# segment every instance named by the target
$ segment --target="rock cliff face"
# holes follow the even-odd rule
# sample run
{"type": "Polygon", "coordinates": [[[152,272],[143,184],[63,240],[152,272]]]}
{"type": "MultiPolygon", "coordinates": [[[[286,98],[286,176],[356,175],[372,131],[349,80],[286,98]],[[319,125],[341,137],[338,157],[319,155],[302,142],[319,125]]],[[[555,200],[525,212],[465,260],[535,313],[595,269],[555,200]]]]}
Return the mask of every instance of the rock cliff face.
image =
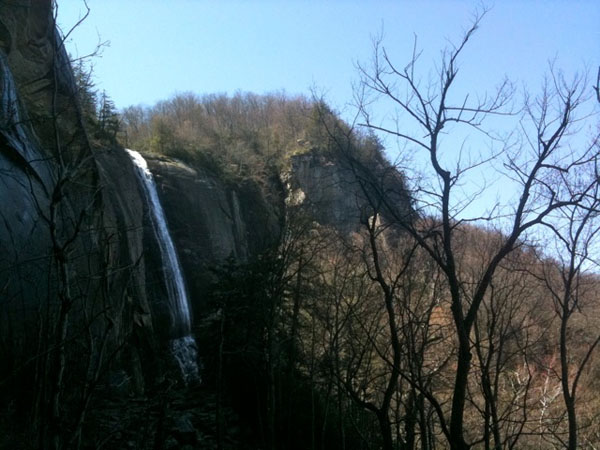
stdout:
{"type": "Polygon", "coordinates": [[[313,152],[311,153],[292,157],[289,171],[283,175],[288,193],[287,198],[288,207],[301,207],[319,224],[332,227],[344,233],[354,231],[360,226],[361,212],[360,206],[365,202],[357,182],[351,170],[339,161],[313,152]]]}
{"type": "Polygon", "coordinates": [[[84,324],[96,333],[102,328],[108,329],[107,341],[112,349],[136,341],[130,352],[152,347],[151,305],[147,296],[142,227],[143,203],[135,184],[131,163],[122,150],[109,145],[92,145],[87,135],[77,97],[77,86],[61,39],[54,26],[50,0],[19,4],[8,2],[0,3],[0,328],[0,340],[5,350],[2,367],[8,373],[34,353],[45,353],[59,334],[72,339],[84,324]]]}
{"type": "Polygon", "coordinates": [[[194,169],[179,161],[170,159],[147,156],[147,161],[156,181],[163,206],[169,222],[170,231],[178,250],[195,316],[201,317],[207,288],[212,279],[209,269],[229,258],[242,262],[276,244],[280,234],[282,212],[277,201],[269,200],[256,183],[249,181],[238,184],[228,183],[210,172],[201,168],[194,169]]]}
{"type": "MultiPolygon", "coordinates": [[[[291,158],[290,167],[282,176],[286,191],[286,204],[288,208],[299,208],[321,226],[331,227],[343,235],[358,231],[376,206],[370,203],[370,199],[377,198],[377,191],[385,191],[388,197],[394,199],[395,213],[409,220],[412,211],[409,197],[401,174],[383,162],[375,160],[366,163],[354,162],[339,155],[325,155],[315,150],[307,153],[296,155],[291,158]]],[[[398,220],[389,214],[385,207],[381,207],[380,213],[391,220],[398,220]]]]}
{"type": "MultiPolygon", "coordinates": [[[[45,161],[46,155],[34,137],[34,130],[28,115],[17,93],[18,82],[28,86],[30,77],[41,77],[40,72],[48,68],[44,57],[46,46],[37,43],[47,41],[40,37],[42,30],[28,30],[23,27],[29,16],[23,11],[15,11],[4,4],[0,6],[0,195],[1,202],[0,220],[0,270],[5,304],[16,304],[18,295],[25,298],[43,298],[45,288],[35,281],[46,271],[46,265],[39,256],[47,253],[49,234],[40,224],[39,210],[47,210],[50,190],[54,180],[53,167],[45,161]],[[36,51],[22,46],[23,42],[34,41],[36,51]],[[20,68],[12,71],[12,64],[20,68]]],[[[39,101],[34,94],[31,103],[39,101]]]]}

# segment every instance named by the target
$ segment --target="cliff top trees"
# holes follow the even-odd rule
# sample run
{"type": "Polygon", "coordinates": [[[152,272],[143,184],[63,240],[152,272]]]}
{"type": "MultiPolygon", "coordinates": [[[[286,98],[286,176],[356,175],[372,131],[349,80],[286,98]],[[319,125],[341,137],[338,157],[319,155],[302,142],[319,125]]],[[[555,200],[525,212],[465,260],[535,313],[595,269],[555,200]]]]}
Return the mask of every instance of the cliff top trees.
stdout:
{"type": "MultiPolygon", "coordinates": [[[[136,106],[126,108],[122,113],[126,145],[137,149],[180,158],[188,162],[199,163],[227,175],[259,178],[271,175],[285,167],[287,158],[291,155],[316,150],[325,153],[332,150],[331,141],[321,121],[325,115],[329,125],[336,124],[337,128],[351,130],[328,106],[301,96],[287,96],[281,93],[262,95],[247,93],[238,93],[232,96],[214,94],[201,96],[190,93],[182,93],[148,108],[136,106]]],[[[365,137],[358,147],[381,153],[382,149],[371,136],[371,140],[365,137]]]]}

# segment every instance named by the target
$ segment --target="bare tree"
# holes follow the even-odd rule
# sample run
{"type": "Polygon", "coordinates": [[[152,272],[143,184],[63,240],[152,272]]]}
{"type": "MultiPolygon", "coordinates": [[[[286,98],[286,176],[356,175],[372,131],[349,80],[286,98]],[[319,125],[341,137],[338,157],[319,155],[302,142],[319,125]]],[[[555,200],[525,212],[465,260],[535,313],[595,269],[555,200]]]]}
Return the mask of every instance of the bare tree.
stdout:
{"type": "MultiPolygon", "coordinates": [[[[567,414],[568,424],[568,441],[561,443],[570,450],[578,449],[578,423],[576,407],[577,391],[585,368],[590,361],[593,353],[600,342],[600,333],[583,340],[581,335],[576,343],[572,341],[570,329],[573,325],[573,320],[578,316],[583,316],[598,292],[598,284],[594,270],[599,262],[596,258],[597,245],[600,228],[598,217],[600,205],[597,165],[592,173],[579,172],[576,180],[570,180],[575,185],[585,184],[590,179],[595,180],[583,199],[577,204],[561,210],[559,214],[544,220],[543,224],[550,229],[555,246],[554,252],[556,260],[542,261],[543,272],[542,279],[554,305],[554,310],[560,324],[559,336],[560,378],[563,399],[567,414]]],[[[570,185],[571,190],[578,187],[570,185]]]]}
{"type": "MultiPolygon", "coordinates": [[[[433,259],[444,273],[451,300],[451,309],[458,350],[447,441],[453,450],[468,450],[472,445],[466,441],[464,420],[473,346],[471,336],[482,304],[489,290],[495,273],[504,259],[520,246],[527,234],[554,212],[580,204],[593,188],[597,180],[573,190],[556,189],[548,182],[549,178],[562,178],[593,162],[598,149],[564,150],[569,135],[575,131],[577,123],[576,112],[585,100],[582,91],[583,79],[578,78],[569,84],[553,70],[540,97],[527,100],[523,118],[520,123],[522,143],[516,151],[506,146],[503,152],[463,164],[465,157],[459,148],[448,150],[455,157],[453,163],[445,152],[443,134],[462,127],[479,132],[485,137],[494,138],[492,132],[484,126],[485,119],[491,116],[507,115],[511,112],[508,106],[513,94],[510,84],[504,81],[494,94],[473,100],[469,94],[457,100],[454,93],[460,57],[476,31],[486,11],[477,15],[459,43],[443,53],[436,82],[423,87],[416,72],[419,55],[416,50],[405,68],[397,67],[379,41],[375,43],[373,64],[372,68],[360,67],[362,77],[361,92],[371,92],[385,97],[415,126],[413,132],[400,121],[395,128],[371,121],[364,95],[361,107],[366,127],[394,136],[427,155],[432,182],[429,186],[416,186],[415,193],[421,214],[432,214],[440,219],[430,222],[431,226],[421,227],[422,222],[409,221],[397,208],[385,193],[379,192],[386,209],[433,259]],[[516,199],[509,209],[494,209],[489,213],[474,217],[465,217],[465,209],[481,192],[466,197],[459,192],[461,185],[475,169],[497,162],[501,157],[504,178],[512,181],[517,190],[516,199]],[[501,217],[504,223],[501,241],[496,249],[482,265],[481,273],[476,280],[466,280],[459,270],[455,245],[457,228],[463,223],[473,221],[500,225],[501,217]]],[[[375,190],[379,187],[374,180],[369,187],[375,190]]]]}
{"type": "Polygon", "coordinates": [[[473,345],[476,358],[474,364],[473,377],[481,392],[483,406],[479,406],[475,392],[471,393],[471,400],[483,418],[482,441],[486,449],[518,448],[520,439],[527,430],[533,377],[529,366],[530,354],[535,351],[544,334],[535,331],[545,328],[543,315],[539,312],[544,298],[538,294],[540,284],[522,270],[532,258],[515,251],[514,258],[507,258],[495,275],[486,298],[481,307],[478,319],[474,324],[473,333],[473,345]],[[529,323],[535,323],[537,327],[531,327],[529,323]]]}

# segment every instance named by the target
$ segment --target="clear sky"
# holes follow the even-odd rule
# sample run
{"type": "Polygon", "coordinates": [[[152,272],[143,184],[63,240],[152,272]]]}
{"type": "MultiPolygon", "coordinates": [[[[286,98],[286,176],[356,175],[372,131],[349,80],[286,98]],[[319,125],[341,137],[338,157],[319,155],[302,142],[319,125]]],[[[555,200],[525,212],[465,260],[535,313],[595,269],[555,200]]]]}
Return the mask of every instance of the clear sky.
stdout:
{"type": "MultiPolygon", "coordinates": [[[[385,45],[392,59],[402,68],[411,56],[414,36],[418,36],[424,78],[434,69],[443,47],[460,39],[480,2],[471,1],[293,0],[270,1],[253,0],[87,0],[92,13],[73,33],[67,47],[73,56],[88,54],[100,40],[111,42],[93,62],[97,87],[106,90],[119,108],[134,104],[150,105],[177,92],[190,91],[197,93],[233,93],[239,90],[260,93],[285,90],[288,94],[309,93],[312,87],[324,93],[331,104],[347,118],[351,116],[352,85],[357,79],[356,62],[368,62],[372,52],[372,37],[383,31],[385,45]]],[[[505,76],[535,94],[551,61],[567,73],[588,70],[594,76],[600,61],[600,0],[497,0],[483,3],[491,9],[460,61],[460,89],[481,94],[493,89],[505,76]]],[[[66,32],[84,11],[82,0],[59,0],[59,23],[66,32]]],[[[395,142],[385,141],[393,158],[395,142]]],[[[378,110],[382,117],[388,111],[378,110]]]]}
{"type": "MultiPolygon", "coordinates": [[[[434,1],[283,0],[279,1],[177,0],[87,0],[91,10],[89,18],[72,35],[69,47],[70,53],[82,55],[92,50],[100,38],[111,43],[94,62],[97,85],[108,92],[119,108],[140,103],[151,104],[178,91],[193,91],[197,93],[248,91],[259,93],[281,90],[291,93],[308,93],[310,87],[315,86],[326,92],[333,103],[340,108],[351,99],[352,82],[356,79],[355,61],[367,61],[371,52],[371,36],[384,30],[386,45],[398,61],[406,61],[410,54],[414,34],[418,35],[419,46],[424,49],[423,63],[432,62],[448,40],[457,40],[469,22],[474,9],[480,3],[454,0],[434,1]]],[[[559,1],[504,0],[485,4],[493,7],[463,59],[464,79],[480,91],[492,87],[506,74],[513,80],[537,86],[547,66],[547,61],[556,57],[560,67],[571,70],[597,66],[600,60],[600,1],[559,1]]],[[[61,0],[59,4],[59,22],[65,31],[76,22],[83,9],[82,0],[61,0]]]]}

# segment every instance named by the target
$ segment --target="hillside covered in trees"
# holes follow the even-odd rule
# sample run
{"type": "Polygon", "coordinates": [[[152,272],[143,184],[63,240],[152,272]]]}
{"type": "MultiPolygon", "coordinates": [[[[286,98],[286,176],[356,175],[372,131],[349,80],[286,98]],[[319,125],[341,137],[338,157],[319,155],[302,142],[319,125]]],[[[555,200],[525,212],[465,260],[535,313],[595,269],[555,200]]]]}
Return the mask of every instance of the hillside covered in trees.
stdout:
{"type": "Polygon", "coordinates": [[[356,123],[348,123],[322,99],[283,94],[179,94],[151,106],[131,106],[118,112],[107,93],[97,91],[84,64],[69,62],[50,1],[44,7],[0,4],[0,198],[0,448],[89,449],[112,448],[166,449],[377,450],[596,448],[600,443],[600,276],[598,265],[600,222],[598,87],[582,76],[570,81],[554,70],[539,94],[518,98],[507,81],[485,98],[454,93],[460,60],[485,13],[478,15],[461,40],[441,54],[436,76],[426,85],[419,76],[418,54],[399,67],[376,41],[372,66],[358,66],[361,77],[356,123]],[[471,203],[484,196],[487,185],[469,192],[470,176],[485,165],[515,193],[506,204],[494,204],[469,216],[471,203]],[[466,154],[445,138],[463,127],[491,140],[490,153],[466,154]],[[405,143],[404,152],[424,153],[425,169],[388,159],[382,135],[405,143]],[[375,121],[367,91],[392,104],[404,116],[393,124],[375,121]],[[494,114],[514,118],[518,130],[502,139],[485,125],[494,114]],[[187,316],[172,307],[176,295],[187,316]]]}
{"type": "Polygon", "coordinates": [[[290,97],[283,93],[269,94],[261,96],[249,93],[238,93],[231,97],[223,94],[199,96],[192,93],[182,93],[151,107],[133,106],[124,109],[120,115],[122,128],[120,135],[122,143],[142,151],[178,158],[189,163],[203,164],[218,172],[232,176],[266,178],[284,170],[291,156],[317,150],[323,154],[334,154],[337,139],[351,140],[357,152],[365,153],[365,157],[383,161],[383,149],[373,133],[362,135],[353,130],[333,113],[325,103],[304,97],[290,97]]]}

